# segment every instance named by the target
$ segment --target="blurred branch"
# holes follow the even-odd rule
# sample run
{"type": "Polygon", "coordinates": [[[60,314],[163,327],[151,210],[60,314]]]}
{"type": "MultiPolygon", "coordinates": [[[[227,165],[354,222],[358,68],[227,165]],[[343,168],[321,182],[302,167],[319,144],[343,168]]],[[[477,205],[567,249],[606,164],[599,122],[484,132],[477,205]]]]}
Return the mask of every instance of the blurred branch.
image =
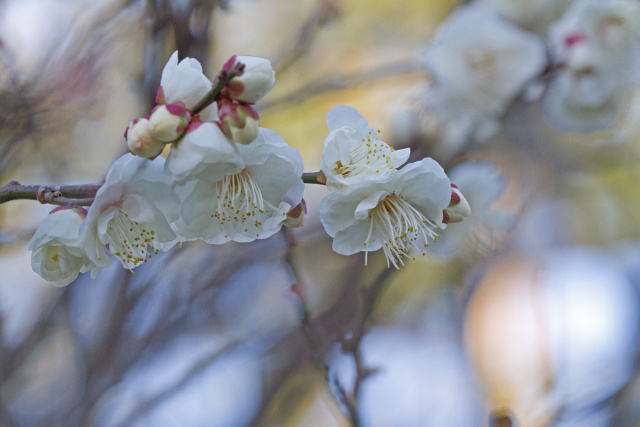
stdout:
{"type": "Polygon", "coordinates": [[[131,411],[128,417],[116,426],[123,427],[134,425],[138,421],[167,399],[175,396],[177,392],[206,369],[213,363],[233,350],[241,346],[242,342],[231,341],[220,349],[212,353],[205,356],[193,364],[186,373],[179,378],[175,383],[153,396],[143,401],[139,401],[131,411]]]}
{"type": "Polygon", "coordinates": [[[321,77],[285,95],[270,101],[261,102],[260,110],[265,110],[282,104],[295,103],[300,103],[314,96],[327,92],[351,88],[360,84],[395,76],[414,73],[423,72],[423,70],[414,60],[406,60],[383,65],[374,69],[351,74],[346,74],[336,73],[321,77]]]}
{"type": "Polygon", "coordinates": [[[349,338],[343,337],[341,341],[343,351],[352,355],[356,369],[356,374],[352,388],[352,392],[348,393],[343,385],[339,384],[337,380],[335,385],[339,392],[345,405],[349,411],[349,415],[354,427],[358,427],[362,426],[362,422],[358,406],[359,393],[362,384],[365,379],[377,371],[376,370],[365,366],[362,358],[362,354],[360,346],[362,340],[366,334],[368,329],[368,322],[377,300],[388,281],[393,269],[385,268],[369,286],[360,288],[360,303],[358,312],[354,320],[354,325],[349,338]]]}
{"type": "Polygon", "coordinates": [[[16,181],[11,181],[0,189],[0,204],[13,200],[36,200],[43,204],[50,204],[64,206],[70,206],[74,205],[81,206],[87,206],[91,204],[100,186],[95,184],[59,186],[23,185],[16,181]]]}
{"type": "Polygon", "coordinates": [[[339,13],[338,6],[334,0],[318,0],[308,20],[304,23],[299,32],[297,37],[294,37],[294,43],[284,48],[273,62],[273,67],[277,73],[281,73],[287,69],[308,52],[310,47],[321,28],[336,18],[339,13]]]}

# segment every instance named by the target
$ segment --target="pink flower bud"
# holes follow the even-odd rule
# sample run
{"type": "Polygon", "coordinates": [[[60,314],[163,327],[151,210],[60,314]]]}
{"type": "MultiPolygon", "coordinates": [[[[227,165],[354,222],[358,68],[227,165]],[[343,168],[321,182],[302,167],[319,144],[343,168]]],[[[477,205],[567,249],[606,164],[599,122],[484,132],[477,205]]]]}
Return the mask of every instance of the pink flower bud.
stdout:
{"type": "Polygon", "coordinates": [[[465,197],[455,185],[451,183],[451,200],[448,207],[443,212],[443,223],[453,223],[460,222],[466,218],[471,212],[470,207],[465,197]]]}
{"type": "Polygon", "coordinates": [[[191,115],[182,102],[173,104],[159,105],[154,108],[149,119],[150,130],[154,137],[159,140],[165,142],[171,142],[177,140],[186,130],[191,119],[191,115]]]}
{"type": "Polygon", "coordinates": [[[286,218],[283,224],[288,227],[295,228],[303,226],[305,215],[307,212],[306,203],[303,198],[300,203],[288,213],[286,218]]]}
{"type": "Polygon", "coordinates": [[[259,118],[258,114],[251,106],[237,103],[232,101],[220,101],[218,114],[221,122],[221,128],[228,138],[238,143],[245,145],[250,143],[257,138],[259,127],[259,118]]]}
{"type": "Polygon", "coordinates": [[[132,121],[129,125],[125,134],[128,146],[131,152],[135,155],[147,158],[153,158],[160,154],[164,148],[165,143],[159,140],[152,135],[149,125],[149,120],[146,118],[140,118],[132,121]]]}
{"type": "Polygon", "coordinates": [[[264,96],[275,84],[275,74],[270,61],[264,58],[253,56],[234,56],[224,65],[223,69],[230,70],[233,66],[239,62],[245,65],[244,71],[242,75],[231,80],[227,87],[229,95],[232,99],[242,102],[249,103],[254,103],[264,96]]]}

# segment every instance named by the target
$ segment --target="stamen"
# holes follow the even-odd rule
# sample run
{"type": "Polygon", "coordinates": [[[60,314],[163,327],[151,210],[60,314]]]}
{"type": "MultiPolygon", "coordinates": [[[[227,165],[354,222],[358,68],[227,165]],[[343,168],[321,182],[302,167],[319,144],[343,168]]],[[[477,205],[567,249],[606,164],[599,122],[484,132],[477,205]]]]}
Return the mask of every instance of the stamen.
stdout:
{"type": "Polygon", "coordinates": [[[258,220],[257,215],[267,213],[276,209],[273,205],[263,199],[262,193],[258,185],[247,171],[243,169],[239,172],[233,175],[228,175],[216,183],[217,203],[216,209],[211,216],[222,225],[229,224],[233,225],[235,229],[248,236],[258,235],[262,230],[262,223],[258,220]]]}
{"type": "Polygon", "coordinates": [[[369,242],[374,229],[382,244],[382,248],[386,258],[388,267],[392,264],[396,269],[400,268],[398,264],[404,265],[402,257],[409,257],[409,253],[412,248],[419,250],[418,243],[419,238],[424,239],[424,247],[428,246],[428,237],[435,241],[440,236],[432,229],[437,229],[436,225],[394,192],[379,202],[370,214],[370,225],[368,234],[364,244],[365,248],[365,266],[367,262],[369,242]]]}
{"type": "Polygon", "coordinates": [[[362,144],[350,152],[348,165],[344,165],[339,161],[336,162],[335,167],[336,174],[341,175],[345,178],[362,173],[380,173],[381,170],[393,169],[394,165],[391,162],[393,150],[389,145],[384,142],[379,140],[377,133],[370,131],[366,138],[362,138],[362,144]]]}
{"type": "Polygon", "coordinates": [[[107,233],[110,238],[109,248],[107,252],[119,258],[125,268],[132,269],[141,263],[146,262],[145,258],[150,257],[147,247],[150,246],[157,252],[155,248],[155,231],[149,228],[148,224],[131,221],[128,216],[124,211],[120,210],[118,214],[109,222],[107,233]]]}

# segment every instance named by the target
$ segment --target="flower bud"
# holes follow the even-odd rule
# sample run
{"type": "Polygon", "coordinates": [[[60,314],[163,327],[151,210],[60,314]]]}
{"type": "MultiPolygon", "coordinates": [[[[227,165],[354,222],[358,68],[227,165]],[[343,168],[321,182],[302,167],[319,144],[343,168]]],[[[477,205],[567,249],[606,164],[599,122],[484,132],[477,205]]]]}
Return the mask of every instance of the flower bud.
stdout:
{"type": "Polygon", "coordinates": [[[154,137],[159,140],[165,142],[171,142],[177,140],[186,130],[191,119],[191,114],[185,107],[183,103],[179,102],[174,104],[160,105],[156,106],[152,111],[149,121],[150,130],[154,137]]]}
{"type": "Polygon", "coordinates": [[[245,65],[244,71],[242,75],[234,78],[227,86],[229,95],[232,99],[247,103],[255,103],[267,93],[275,85],[275,74],[270,61],[264,58],[253,56],[233,56],[225,64],[223,69],[228,71],[239,62],[245,65]]]}
{"type": "Polygon", "coordinates": [[[250,106],[237,103],[230,101],[225,102],[221,101],[219,105],[219,110],[218,112],[221,124],[221,128],[228,138],[238,143],[245,145],[250,143],[257,138],[259,127],[259,117],[257,112],[250,106]]]}
{"type": "Polygon", "coordinates": [[[444,219],[443,220],[444,223],[453,223],[460,222],[466,218],[471,212],[470,207],[465,197],[455,185],[451,183],[451,200],[448,207],[443,212],[444,219]]]}
{"type": "Polygon", "coordinates": [[[305,215],[307,212],[306,203],[303,198],[300,203],[288,213],[286,218],[283,224],[288,227],[295,228],[303,226],[305,215]]]}
{"type": "Polygon", "coordinates": [[[165,143],[155,138],[150,131],[149,120],[146,118],[141,118],[132,121],[129,125],[125,134],[128,146],[131,152],[135,155],[147,158],[153,158],[160,154],[164,148],[165,143]]]}

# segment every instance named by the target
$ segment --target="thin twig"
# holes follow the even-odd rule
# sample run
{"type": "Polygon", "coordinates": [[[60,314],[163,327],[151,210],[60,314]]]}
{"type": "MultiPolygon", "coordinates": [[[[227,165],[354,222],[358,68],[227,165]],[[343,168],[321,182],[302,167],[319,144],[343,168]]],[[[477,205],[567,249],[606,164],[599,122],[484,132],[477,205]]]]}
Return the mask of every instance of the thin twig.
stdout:
{"type": "Polygon", "coordinates": [[[309,172],[307,173],[303,173],[302,177],[301,177],[303,182],[309,184],[317,184],[324,185],[325,183],[318,181],[317,174],[318,176],[318,172],[309,172]]]}
{"type": "Polygon", "coordinates": [[[11,181],[0,189],[0,204],[13,200],[36,200],[43,204],[50,204],[64,206],[78,205],[81,206],[87,206],[91,204],[100,186],[96,184],[73,185],[59,186],[29,185],[22,185],[16,181],[11,181]]]}
{"type": "Polygon", "coordinates": [[[221,70],[218,74],[211,89],[195,106],[192,111],[194,115],[199,113],[205,108],[213,103],[220,95],[225,86],[234,78],[242,75],[244,71],[245,65],[241,63],[236,63],[230,71],[221,70]]]}

